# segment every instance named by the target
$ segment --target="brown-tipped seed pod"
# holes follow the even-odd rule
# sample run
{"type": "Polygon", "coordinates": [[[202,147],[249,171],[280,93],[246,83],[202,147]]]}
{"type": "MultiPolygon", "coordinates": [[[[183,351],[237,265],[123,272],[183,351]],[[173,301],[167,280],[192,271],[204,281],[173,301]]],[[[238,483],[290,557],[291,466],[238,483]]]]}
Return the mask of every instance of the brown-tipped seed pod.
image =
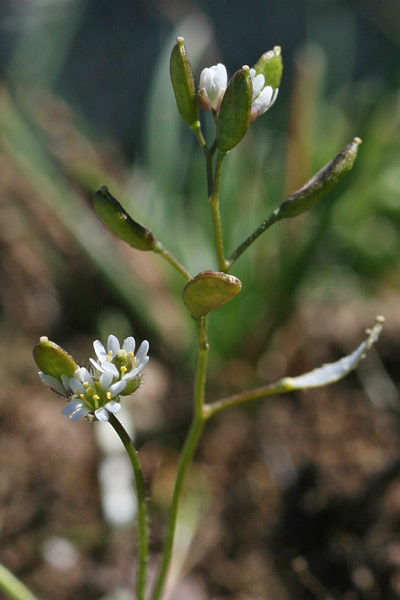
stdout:
{"type": "Polygon", "coordinates": [[[184,39],[178,36],[177,42],[172,51],[170,61],[170,75],[177,106],[180,115],[187,125],[191,127],[198,121],[199,117],[198,105],[196,95],[194,79],[192,70],[184,44],[184,39]]]}
{"type": "Polygon", "coordinates": [[[138,250],[147,251],[155,250],[157,247],[157,241],[154,235],[151,231],[132,219],[121,205],[110,193],[107,186],[104,186],[95,193],[93,202],[95,211],[100,219],[110,230],[116,236],[138,250]]]}
{"type": "Polygon", "coordinates": [[[183,296],[184,302],[187,307],[194,318],[198,319],[233,299],[240,291],[242,286],[241,282],[237,277],[222,272],[210,271],[204,271],[192,278],[186,285],[184,289],[183,296]]]}
{"type": "Polygon", "coordinates": [[[276,211],[277,220],[295,217],[303,213],[308,210],[321,199],[327,193],[349,172],[353,165],[358,152],[358,147],[361,143],[361,138],[355,137],[353,142],[344,147],[340,153],[330,162],[317,173],[301,188],[286,198],[276,211]]]}

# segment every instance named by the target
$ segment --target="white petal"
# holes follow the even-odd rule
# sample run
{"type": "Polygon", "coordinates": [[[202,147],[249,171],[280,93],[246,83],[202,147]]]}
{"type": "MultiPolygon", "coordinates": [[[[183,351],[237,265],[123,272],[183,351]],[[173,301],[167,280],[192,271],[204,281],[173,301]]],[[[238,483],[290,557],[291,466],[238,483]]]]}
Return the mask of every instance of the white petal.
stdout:
{"type": "Polygon", "coordinates": [[[79,408],[83,406],[83,402],[80,400],[76,399],[71,401],[66,405],[62,411],[63,416],[64,415],[68,415],[72,413],[79,408]]]}
{"type": "Polygon", "coordinates": [[[88,382],[91,385],[93,385],[93,380],[91,375],[88,370],[84,367],[81,367],[80,371],[80,375],[79,375],[82,379],[81,378],[82,383],[88,382]]]}
{"type": "Polygon", "coordinates": [[[108,352],[112,351],[112,357],[113,357],[117,355],[120,349],[120,344],[117,338],[113,335],[109,335],[107,343],[107,350],[108,352]]]}
{"type": "Polygon", "coordinates": [[[131,336],[124,340],[122,348],[123,347],[129,354],[129,352],[133,352],[134,353],[136,345],[135,339],[131,336]]]}
{"type": "Polygon", "coordinates": [[[124,381],[128,381],[132,379],[138,375],[139,373],[139,368],[136,368],[131,371],[123,375],[122,380],[124,381]]]}
{"type": "Polygon", "coordinates": [[[69,387],[73,392],[75,394],[80,393],[78,394],[82,393],[83,389],[82,382],[78,379],[75,377],[69,379],[69,387]]]}
{"type": "Polygon", "coordinates": [[[112,397],[114,397],[121,393],[124,390],[126,386],[126,381],[121,380],[112,385],[108,388],[109,393],[110,392],[112,397]]]}
{"type": "Polygon", "coordinates": [[[113,375],[111,371],[107,371],[100,376],[99,383],[100,385],[103,390],[107,390],[112,382],[113,380],[113,375]]]}
{"type": "Polygon", "coordinates": [[[138,372],[141,372],[144,368],[148,362],[149,361],[149,357],[147,355],[140,363],[136,363],[138,364],[138,372]]]}
{"type": "Polygon", "coordinates": [[[200,76],[200,90],[204,89],[213,109],[217,110],[221,98],[225,91],[227,84],[227,72],[225,66],[220,63],[209,68],[203,69],[200,76]]]}
{"type": "Polygon", "coordinates": [[[218,63],[216,66],[214,75],[214,79],[215,83],[218,87],[226,89],[228,79],[227,75],[227,71],[225,65],[218,63]]]}
{"type": "Polygon", "coordinates": [[[104,407],[100,407],[102,408],[97,409],[94,414],[99,421],[106,422],[109,420],[109,415],[107,411],[104,407]]]}
{"type": "Polygon", "coordinates": [[[91,363],[95,368],[96,369],[101,372],[104,372],[104,368],[97,363],[93,358],[89,358],[89,360],[91,363]]]}
{"type": "Polygon", "coordinates": [[[95,340],[93,344],[94,350],[100,362],[106,360],[107,356],[106,350],[105,349],[103,345],[99,340],[95,340]]]}
{"type": "Polygon", "coordinates": [[[90,411],[90,410],[83,406],[82,407],[77,409],[69,418],[73,421],[77,420],[87,415],[90,411]]]}
{"type": "Polygon", "coordinates": [[[66,391],[68,391],[70,390],[69,383],[69,378],[68,376],[63,374],[62,376],[61,374],[61,381],[66,391]]]}
{"type": "Polygon", "coordinates": [[[61,395],[64,396],[66,395],[66,390],[60,381],[60,380],[53,376],[44,373],[40,371],[38,372],[39,376],[42,382],[51,387],[56,393],[61,395]]]}
{"type": "Polygon", "coordinates": [[[110,412],[114,414],[120,411],[121,409],[122,408],[120,403],[115,401],[110,401],[103,407],[105,408],[110,412]]]}
{"type": "Polygon", "coordinates": [[[207,90],[207,88],[211,86],[213,78],[212,70],[212,66],[211,68],[204,68],[201,72],[199,82],[199,89],[203,88],[207,90]]]}
{"type": "Polygon", "coordinates": [[[252,98],[253,100],[260,94],[264,87],[265,83],[265,79],[264,75],[260,74],[255,76],[252,80],[253,90],[252,98]]]}
{"type": "MultiPolygon", "coordinates": [[[[145,339],[140,346],[136,356],[137,365],[145,361],[146,356],[149,349],[149,342],[145,339]]],[[[147,362],[146,360],[145,365],[147,362]]]]}
{"type": "Polygon", "coordinates": [[[114,364],[109,362],[106,362],[102,364],[103,371],[106,372],[111,372],[114,377],[119,378],[119,372],[115,365],[114,364]]]}

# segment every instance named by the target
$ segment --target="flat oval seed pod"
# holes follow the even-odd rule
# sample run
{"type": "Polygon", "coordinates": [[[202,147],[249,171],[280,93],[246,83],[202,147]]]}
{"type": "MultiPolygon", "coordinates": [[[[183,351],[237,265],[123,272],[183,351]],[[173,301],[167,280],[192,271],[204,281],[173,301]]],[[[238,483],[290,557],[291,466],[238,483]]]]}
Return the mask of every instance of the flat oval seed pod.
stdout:
{"type": "Polygon", "coordinates": [[[48,340],[48,338],[43,336],[33,350],[33,356],[36,363],[40,370],[47,375],[51,375],[59,380],[62,374],[72,378],[78,366],[73,358],[66,351],[56,344],[48,340]]]}
{"type": "Polygon", "coordinates": [[[237,277],[222,272],[210,271],[205,271],[198,274],[187,283],[184,289],[183,296],[184,302],[194,318],[198,319],[233,299],[240,291],[242,286],[241,282],[237,277]]]}

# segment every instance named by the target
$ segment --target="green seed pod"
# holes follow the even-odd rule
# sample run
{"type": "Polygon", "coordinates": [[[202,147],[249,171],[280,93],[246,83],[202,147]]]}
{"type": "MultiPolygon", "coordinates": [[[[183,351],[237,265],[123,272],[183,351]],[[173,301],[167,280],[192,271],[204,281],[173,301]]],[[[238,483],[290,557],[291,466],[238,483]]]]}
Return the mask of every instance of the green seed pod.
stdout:
{"type": "Polygon", "coordinates": [[[145,251],[155,250],[157,246],[157,240],[152,232],[132,219],[117,200],[110,194],[107,186],[104,186],[94,194],[94,208],[101,221],[120,239],[124,241],[134,248],[145,251]]]}
{"type": "Polygon", "coordinates": [[[199,119],[199,113],[197,100],[196,96],[194,79],[192,70],[184,44],[184,39],[178,36],[177,42],[172,51],[170,61],[170,75],[178,110],[181,117],[191,128],[199,119]]]}
{"type": "Polygon", "coordinates": [[[353,165],[357,155],[358,147],[361,143],[361,138],[355,137],[353,142],[344,147],[340,153],[330,162],[317,173],[301,188],[286,198],[275,212],[277,220],[295,217],[303,213],[308,210],[321,199],[327,193],[349,172],[353,165]]]}
{"type": "Polygon", "coordinates": [[[252,84],[248,66],[244,66],[233,75],[229,82],[221,103],[220,111],[218,117],[216,135],[217,146],[221,153],[226,153],[239,143],[248,130],[252,98],[252,84]]]}
{"type": "Polygon", "coordinates": [[[184,289],[183,296],[184,302],[194,318],[198,319],[233,299],[240,291],[242,285],[240,280],[234,276],[222,272],[210,271],[204,271],[192,278],[186,285],[184,289]]]}
{"type": "Polygon", "coordinates": [[[62,374],[72,378],[78,366],[73,358],[62,348],[53,342],[49,341],[47,337],[43,336],[33,349],[33,356],[36,363],[40,370],[47,375],[51,375],[59,380],[62,374]]]}
{"type": "Polygon", "coordinates": [[[264,75],[266,86],[270,86],[275,90],[279,88],[282,76],[283,66],[281,53],[281,49],[279,46],[275,46],[273,50],[268,51],[261,56],[254,66],[257,75],[260,74],[264,75]]]}

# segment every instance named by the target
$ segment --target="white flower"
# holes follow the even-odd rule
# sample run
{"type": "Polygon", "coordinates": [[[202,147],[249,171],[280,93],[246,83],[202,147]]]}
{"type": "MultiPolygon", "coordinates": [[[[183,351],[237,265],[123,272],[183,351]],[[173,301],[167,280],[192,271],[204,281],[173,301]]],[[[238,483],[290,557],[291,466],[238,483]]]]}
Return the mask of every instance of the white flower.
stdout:
{"type": "Polygon", "coordinates": [[[274,103],[277,97],[279,89],[278,88],[274,90],[271,86],[265,86],[265,77],[261,74],[256,75],[255,68],[250,68],[250,75],[252,82],[253,89],[251,110],[250,117],[250,122],[253,122],[257,118],[268,110],[274,103]]]}
{"type": "Polygon", "coordinates": [[[61,413],[69,416],[71,420],[76,420],[82,417],[87,417],[92,420],[109,421],[109,413],[117,413],[120,409],[119,396],[131,394],[139,387],[142,377],[141,373],[149,359],[147,355],[149,348],[148,340],[143,341],[135,355],[135,341],[133,337],[126,338],[121,346],[116,336],[110,335],[107,342],[107,351],[98,339],[94,343],[94,349],[99,362],[89,359],[94,367],[90,371],[84,367],[78,367],[71,378],[63,373],[59,378],[41,371],[39,373],[41,380],[59,395],[67,398],[69,402],[61,413]]]}
{"type": "Polygon", "coordinates": [[[93,416],[100,421],[109,421],[109,412],[114,413],[118,412],[121,406],[116,399],[126,386],[126,382],[120,381],[113,383],[113,375],[109,372],[105,372],[98,378],[90,373],[86,368],[80,367],[75,372],[73,377],[69,379],[69,386],[73,394],[67,406],[63,409],[62,414],[69,415],[71,420],[76,420],[85,416],[93,416]]]}
{"type": "Polygon", "coordinates": [[[101,373],[111,373],[113,378],[117,380],[123,381],[128,385],[124,395],[131,393],[137,389],[140,383],[140,375],[149,360],[147,353],[149,349],[149,344],[146,339],[142,342],[136,355],[134,354],[136,345],[135,339],[131,336],[125,339],[121,348],[118,339],[113,335],[109,335],[107,342],[107,351],[99,340],[96,340],[93,345],[98,361],[90,359],[93,366],[101,373]]]}
{"type": "Polygon", "coordinates": [[[202,108],[206,110],[212,109],[218,112],[220,108],[221,101],[227,87],[228,79],[226,67],[223,64],[219,63],[211,67],[203,69],[200,75],[199,96],[199,102],[202,108]]]}

